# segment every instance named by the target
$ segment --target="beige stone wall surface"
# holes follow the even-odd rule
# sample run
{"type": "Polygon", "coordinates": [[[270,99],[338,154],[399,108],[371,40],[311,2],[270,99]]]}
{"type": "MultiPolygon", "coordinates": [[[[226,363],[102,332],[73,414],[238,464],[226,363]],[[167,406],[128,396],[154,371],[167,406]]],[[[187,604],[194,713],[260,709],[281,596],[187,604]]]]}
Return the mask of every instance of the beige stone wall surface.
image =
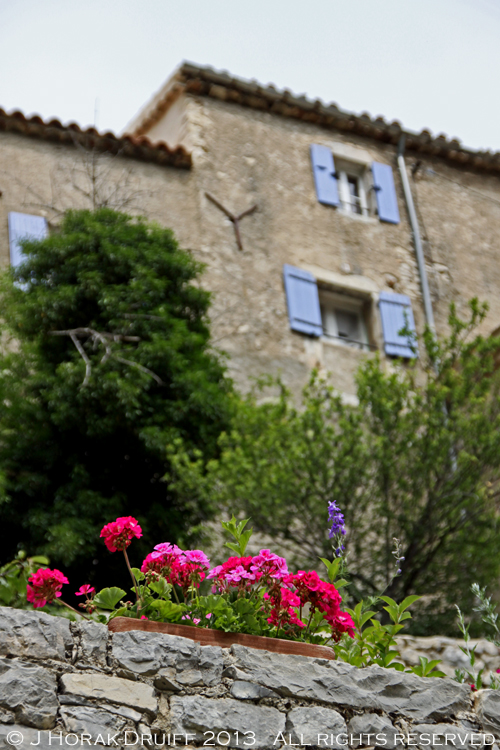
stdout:
{"type": "MultiPolygon", "coordinates": [[[[98,158],[103,191],[117,186],[113,204],[173,228],[181,244],[207,265],[202,283],[213,292],[213,345],[229,353],[229,369],[240,389],[248,390],[253,378],[265,373],[279,374],[297,395],[314,365],[333,374],[333,384],[350,399],[355,395],[354,374],[361,361],[372,354],[336,342],[315,339],[290,331],[282,274],[284,263],[312,270],[323,285],[363,297],[371,342],[389,368],[394,362],[385,358],[377,302],[380,291],[393,291],[410,296],[419,333],[425,324],[415,253],[396,162],[396,147],[366,138],[203,96],[183,95],[176,98],[171,108],[145,135],[170,140],[177,134],[191,148],[193,163],[190,171],[113,156],[98,158]],[[329,146],[337,158],[357,159],[366,165],[372,160],[392,165],[401,219],[399,224],[383,223],[376,217],[360,217],[317,203],[309,154],[311,142],[329,146]],[[243,251],[238,250],[233,223],[206,196],[207,191],[235,215],[257,203],[257,210],[240,222],[243,251]]],[[[482,329],[486,334],[500,325],[500,178],[483,172],[467,170],[442,159],[424,156],[410,181],[417,207],[438,331],[445,332],[449,303],[454,300],[460,313],[465,313],[467,300],[475,296],[490,303],[491,312],[482,329]]],[[[7,214],[11,210],[45,215],[57,224],[57,211],[89,204],[81,192],[90,157],[74,146],[61,146],[20,135],[0,133],[0,264],[8,264],[7,214]]],[[[415,152],[406,155],[409,174],[419,158],[415,152]]]]}

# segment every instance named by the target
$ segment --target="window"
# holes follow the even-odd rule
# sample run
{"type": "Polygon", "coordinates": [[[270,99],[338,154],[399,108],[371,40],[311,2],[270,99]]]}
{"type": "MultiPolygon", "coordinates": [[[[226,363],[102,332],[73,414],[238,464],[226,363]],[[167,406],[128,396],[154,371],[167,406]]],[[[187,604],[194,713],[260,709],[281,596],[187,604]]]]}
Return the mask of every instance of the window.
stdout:
{"type": "MultiPolygon", "coordinates": [[[[354,289],[343,291],[327,279],[320,281],[309,271],[285,264],[283,268],[283,273],[290,327],[293,331],[326,341],[331,340],[344,345],[368,351],[375,348],[372,344],[374,307],[366,290],[354,289]]],[[[378,301],[385,354],[390,357],[411,358],[418,356],[415,338],[416,331],[410,298],[405,295],[388,292],[380,292],[378,301]],[[404,334],[400,333],[404,329],[408,330],[404,334]]]]}
{"type": "Polygon", "coordinates": [[[369,184],[367,170],[362,166],[339,160],[336,161],[336,173],[339,189],[340,206],[345,212],[365,216],[375,215],[375,206],[373,201],[369,199],[370,193],[373,192],[373,187],[369,184]]]}
{"type": "Polygon", "coordinates": [[[311,144],[310,153],[317,199],[320,204],[343,208],[344,212],[365,216],[376,215],[381,221],[396,224],[400,221],[398,205],[392,169],[389,165],[372,161],[370,169],[364,164],[338,158],[335,163],[333,153],[329,147],[317,144],[311,144]]]}
{"type": "Polygon", "coordinates": [[[319,291],[319,296],[323,333],[326,338],[348,346],[361,349],[370,349],[365,320],[364,301],[347,294],[338,293],[322,288],[319,291]]]}
{"type": "Polygon", "coordinates": [[[8,217],[10,255],[11,266],[15,267],[22,263],[24,259],[23,251],[20,242],[25,239],[38,240],[45,239],[48,235],[47,221],[44,217],[33,215],[14,212],[10,212],[8,217]]]}

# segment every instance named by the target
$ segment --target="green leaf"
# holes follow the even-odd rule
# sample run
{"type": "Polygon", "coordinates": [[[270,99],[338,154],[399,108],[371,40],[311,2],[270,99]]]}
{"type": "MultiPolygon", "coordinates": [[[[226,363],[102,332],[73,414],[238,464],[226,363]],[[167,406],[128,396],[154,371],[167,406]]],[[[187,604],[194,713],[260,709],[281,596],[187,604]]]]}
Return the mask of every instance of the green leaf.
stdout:
{"type": "Polygon", "coordinates": [[[347,586],[350,585],[348,581],[346,579],[340,578],[342,579],[337,579],[334,581],[335,583],[336,588],[339,589],[347,586]]]}
{"type": "Polygon", "coordinates": [[[109,615],[108,621],[110,621],[116,617],[123,616],[129,617],[132,615],[131,614],[130,610],[126,607],[122,607],[115,610],[109,615]]]}
{"type": "Polygon", "coordinates": [[[405,671],[405,668],[403,664],[399,662],[393,662],[389,665],[392,669],[393,668],[398,671],[405,671]]]}
{"type": "Polygon", "coordinates": [[[133,567],[131,569],[137,583],[139,583],[144,580],[146,576],[145,575],[140,569],[133,567]]]}
{"type": "Polygon", "coordinates": [[[172,602],[169,600],[165,600],[153,600],[149,606],[155,609],[163,620],[171,622],[178,622],[181,618],[182,614],[186,611],[186,607],[172,602]]]}
{"type": "Polygon", "coordinates": [[[232,542],[226,542],[224,546],[235,552],[238,556],[240,552],[240,545],[232,542]]]}
{"type": "Polygon", "coordinates": [[[103,609],[110,610],[114,609],[117,603],[126,597],[126,593],[123,589],[116,587],[109,588],[106,588],[97,593],[94,598],[94,603],[98,608],[103,609]]]}
{"type": "MultiPolygon", "coordinates": [[[[320,557],[321,562],[324,564],[327,570],[327,574],[330,582],[334,581],[339,569],[340,562],[340,558],[337,558],[330,562],[328,559],[320,557]]],[[[341,584],[338,583],[340,582],[336,582],[337,589],[341,584]]]]}
{"type": "Polygon", "coordinates": [[[149,588],[163,598],[169,598],[172,590],[172,585],[166,581],[165,577],[162,577],[156,581],[151,581],[148,585],[149,588]]]}
{"type": "Polygon", "coordinates": [[[415,595],[411,595],[407,597],[403,600],[403,601],[399,606],[399,611],[402,612],[405,610],[415,602],[422,598],[421,596],[415,595]]]}

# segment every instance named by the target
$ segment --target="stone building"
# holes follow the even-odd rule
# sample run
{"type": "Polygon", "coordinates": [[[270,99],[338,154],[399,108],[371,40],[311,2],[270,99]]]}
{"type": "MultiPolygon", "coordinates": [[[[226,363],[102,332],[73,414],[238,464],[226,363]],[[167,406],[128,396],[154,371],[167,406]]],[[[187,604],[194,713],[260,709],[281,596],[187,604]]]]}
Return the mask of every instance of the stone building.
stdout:
{"type": "Polygon", "coordinates": [[[427,322],[444,333],[451,300],[461,313],[474,295],[490,303],[490,313],[482,332],[488,333],[500,325],[500,153],[468,151],[455,140],[404,131],[399,123],[345,112],[337,107],[184,63],[118,137],[20,115],[0,113],[0,263],[19,262],[17,241],[23,234],[49,231],[65,208],[104,204],[138,213],[173,228],[182,245],[207,264],[203,284],[214,293],[212,312],[214,345],[228,352],[231,375],[243,390],[260,373],[280,373],[296,393],[305,382],[313,365],[331,372],[334,385],[349,398],[355,394],[353,375],[362,360],[377,350],[389,367],[397,355],[408,359],[414,353],[409,340],[399,332],[405,324],[420,333],[427,322]]]}

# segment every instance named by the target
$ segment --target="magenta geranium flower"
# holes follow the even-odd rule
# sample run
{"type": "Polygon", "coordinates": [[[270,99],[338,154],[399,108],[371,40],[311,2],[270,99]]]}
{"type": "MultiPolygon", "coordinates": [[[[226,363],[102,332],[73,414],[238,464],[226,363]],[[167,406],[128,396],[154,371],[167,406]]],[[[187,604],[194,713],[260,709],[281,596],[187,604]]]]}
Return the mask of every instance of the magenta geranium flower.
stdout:
{"type": "Polygon", "coordinates": [[[87,598],[91,596],[91,595],[95,593],[95,588],[89,585],[90,584],[85,584],[80,587],[80,589],[74,594],[77,596],[87,596],[87,598]]]}
{"type": "Polygon", "coordinates": [[[204,552],[200,550],[188,550],[183,553],[184,558],[187,562],[196,563],[203,566],[209,568],[210,564],[210,560],[204,552]]]}
{"type": "Polygon", "coordinates": [[[183,552],[177,545],[169,543],[160,543],[154,547],[154,550],[151,554],[152,560],[161,556],[166,556],[179,557],[184,554],[183,552]]]}
{"type": "Polygon", "coordinates": [[[123,551],[130,545],[133,538],[140,538],[142,535],[142,530],[137,520],[130,516],[128,517],[121,517],[103,527],[101,531],[100,536],[104,539],[106,546],[110,552],[123,551]]]}
{"type": "Polygon", "coordinates": [[[263,576],[266,578],[281,579],[288,575],[288,570],[286,560],[267,549],[263,549],[258,555],[253,557],[251,569],[257,576],[259,578],[263,576]]]}
{"type": "Polygon", "coordinates": [[[69,582],[62,572],[56,569],[52,570],[47,568],[45,569],[40,569],[28,579],[27,592],[27,601],[33,604],[34,608],[42,607],[60,597],[63,584],[68,584],[69,582]]]}

